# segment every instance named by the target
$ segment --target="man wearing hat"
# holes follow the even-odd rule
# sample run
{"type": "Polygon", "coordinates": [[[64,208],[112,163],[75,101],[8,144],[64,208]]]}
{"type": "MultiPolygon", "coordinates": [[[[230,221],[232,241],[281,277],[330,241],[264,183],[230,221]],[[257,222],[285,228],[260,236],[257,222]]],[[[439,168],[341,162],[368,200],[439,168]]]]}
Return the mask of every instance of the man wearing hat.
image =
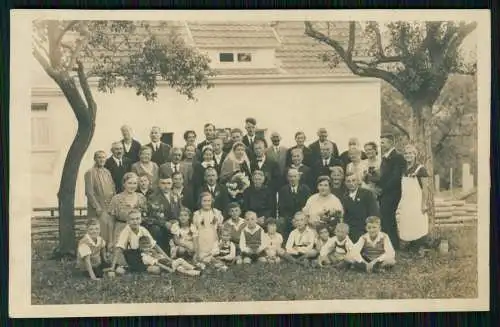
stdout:
{"type": "Polygon", "coordinates": [[[280,146],[281,138],[280,133],[273,132],[270,137],[272,145],[266,149],[266,157],[278,163],[279,170],[280,176],[284,176],[286,165],[286,158],[287,148],[281,145],[280,146]]]}
{"type": "Polygon", "coordinates": [[[395,249],[399,249],[399,238],[397,230],[396,217],[396,211],[401,198],[402,186],[402,177],[406,168],[406,162],[403,156],[396,151],[394,144],[394,135],[390,133],[383,133],[381,137],[381,142],[380,147],[382,154],[382,159],[380,171],[380,179],[377,184],[381,191],[379,197],[383,231],[388,234],[395,249]]]}

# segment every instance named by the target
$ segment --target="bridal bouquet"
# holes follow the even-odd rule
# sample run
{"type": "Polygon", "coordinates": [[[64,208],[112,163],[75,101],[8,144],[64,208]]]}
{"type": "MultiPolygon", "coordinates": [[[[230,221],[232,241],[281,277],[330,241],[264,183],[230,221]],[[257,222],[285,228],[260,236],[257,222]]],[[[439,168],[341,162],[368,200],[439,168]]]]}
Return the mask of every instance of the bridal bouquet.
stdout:
{"type": "Polygon", "coordinates": [[[321,215],[320,216],[320,220],[325,224],[331,227],[332,229],[338,223],[343,222],[343,215],[342,211],[338,210],[333,210],[325,209],[321,215]]]}
{"type": "Polygon", "coordinates": [[[234,198],[239,194],[242,194],[250,185],[250,181],[248,177],[242,172],[237,172],[226,185],[228,191],[230,195],[234,198]]]}

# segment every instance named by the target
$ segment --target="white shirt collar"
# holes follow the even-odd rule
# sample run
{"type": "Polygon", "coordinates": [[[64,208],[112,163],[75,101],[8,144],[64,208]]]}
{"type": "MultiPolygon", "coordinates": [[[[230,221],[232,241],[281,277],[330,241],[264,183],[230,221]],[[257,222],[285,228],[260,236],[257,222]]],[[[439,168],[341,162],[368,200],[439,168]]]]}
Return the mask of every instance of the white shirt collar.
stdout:
{"type": "Polygon", "coordinates": [[[112,157],[117,165],[120,165],[120,162],[123,163],[123,157],[120,159],[119,159],[114,156],[112,156],[112,157]]]}
{"type": "Polygon", "coordinates": [[[256,232],[260,229],[262,228],[257,224],[255,228],[253,229],[251,229],[247,226],[245,226],[245,230],[250,233],[252,233],[252,234],[256,232]]]}
{"type": "Polygon", "coordinates": [[[390,149],[385,153],[384,153],[383,157],[386,158],[388,158],[391,153],[396,149],[394,147],[390,149]]]}
{"type": "Polygon", "coordinates": [[[244,219],[240,217],[237,223],[235,223],[232,219],[232,218],[229,219],[227,223],[228,224],[233,226],[237,228],[246,222],[245,221],[244,219]]]}
{"type": "Polygon", "coordinates": [[[100,242],[101,244],[101,237],[99,236],[98,235],[96,240],[95,242],[89,234],[85,234],[85,236],[87,240],[92,246],[97,246],[100,242]]]}
{"type": "Polygon", "coordinates": [[[356,196],[358,191],[358,187],[357,189],[353,191],[349,191],[349,196],[354,199],[356,196]]]}

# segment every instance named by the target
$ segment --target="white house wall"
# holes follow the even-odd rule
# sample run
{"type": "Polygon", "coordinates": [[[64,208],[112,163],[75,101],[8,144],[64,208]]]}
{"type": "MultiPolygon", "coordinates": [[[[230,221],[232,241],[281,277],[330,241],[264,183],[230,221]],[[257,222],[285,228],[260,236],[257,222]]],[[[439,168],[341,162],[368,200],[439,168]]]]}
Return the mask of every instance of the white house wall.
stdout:
{"type": "MultiPolygon", "coordinates": [[[[94,138],[81,164],[77,186],[76,205],[85,205],[83,174],[93,164],[92,155],[98,149],[110,150],[111,141],[120,140],[120,125],[127,124],[133,127],[136,138],[142,143],[147,143],[150,126],[159,125],[167,132],[174,132],[174,145],[183,145],[182,133],[188,129],[194,129],[199,136],[198,141],[203,140],[203,123],[212,122],[218,127],[244,127],[244,118],[255,117],[259,128],[267,128],[268,132],[277,131],[283,136],[283,145],[294,145],[294,132],[301,130],[307,134],[307,144],[315,140],[317,127],[326,127],[341,150],[345,150],[349,138],[356,135],[362,143],[373,140],[377,141],[380,134],[380,84],[376,81],[369,81],[353,78],[297,78],[285,80],[281,78],[246,80],[227,79],[210,90],[199,90],[196,94],[198,101],[188,101],[164,85],[159,88],[157,102],[147,102],[141,97],[136,96],[133,90],[119,89],[113,94],[101,94],[94,87],[94,96],[98,106],[98,112],[94,138]]],[[[32,151],[32,207],[56,206],[57,202],[56,194],[65,157],[76,131],[76,121],[63,95],[51,84],[32,88],[32,103],[48,102],[47,116],[51,127],[51,146],[42,152],[32,151]]]]}

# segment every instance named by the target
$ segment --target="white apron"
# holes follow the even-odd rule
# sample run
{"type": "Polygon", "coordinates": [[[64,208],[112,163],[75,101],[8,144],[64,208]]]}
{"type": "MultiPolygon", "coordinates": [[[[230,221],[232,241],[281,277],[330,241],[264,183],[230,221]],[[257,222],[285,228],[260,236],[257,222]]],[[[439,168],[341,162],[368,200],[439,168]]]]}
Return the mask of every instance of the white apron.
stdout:
{"type": "Polygon", "coordinates": [[[421,210],[422,196],[422,191],[418,179],[416,175],[422,167],[420,164],[414,172],[408,176],[403,176],[402,181],[402,194],[396,215],[397,221],[398,231],[400,239],[407,242],[416,240],[428,234],[429,226],[428,218],[427,214],[422,214],[421,210]]]}

